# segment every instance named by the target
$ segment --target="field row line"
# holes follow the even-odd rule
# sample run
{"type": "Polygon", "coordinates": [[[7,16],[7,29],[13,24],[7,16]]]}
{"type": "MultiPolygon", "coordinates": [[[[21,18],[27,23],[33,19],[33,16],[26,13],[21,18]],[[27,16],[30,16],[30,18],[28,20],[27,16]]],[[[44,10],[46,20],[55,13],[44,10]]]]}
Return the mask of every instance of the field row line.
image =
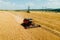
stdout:
{"type": "Polygon", "coordinates": [[[58,36],[59,38],[60,36],[60,32],[47,27],[44,25],[42,25],[42,28],[58,36]]]}

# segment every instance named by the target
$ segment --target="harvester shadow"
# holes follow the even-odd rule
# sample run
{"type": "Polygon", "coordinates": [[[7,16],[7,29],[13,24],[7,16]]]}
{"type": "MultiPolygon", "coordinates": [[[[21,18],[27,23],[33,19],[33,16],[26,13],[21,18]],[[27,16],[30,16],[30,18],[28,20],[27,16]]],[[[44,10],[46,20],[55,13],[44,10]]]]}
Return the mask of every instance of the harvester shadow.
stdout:
{"type": "Polygon", "coordinates": [[[38,26],[34,27],[28,27],[27,29],[38,28],[42,27],[41,26],[40,24],[40,26],[36,27],[38,26]]]}

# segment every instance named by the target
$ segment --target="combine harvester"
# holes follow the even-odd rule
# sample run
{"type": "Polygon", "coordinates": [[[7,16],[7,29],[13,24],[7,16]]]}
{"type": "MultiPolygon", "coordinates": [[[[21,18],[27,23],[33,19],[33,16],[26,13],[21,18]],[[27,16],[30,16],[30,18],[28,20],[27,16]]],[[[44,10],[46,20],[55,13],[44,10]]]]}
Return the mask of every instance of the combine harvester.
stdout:
{"type": "Polygon", "coordinates": [[[21,24],[25,29],[30,28],[32,28],[41,27],[41,26],[33,22],[34,21],[30,18],[26,18],[22,21],[24,22],[21,24]]]}

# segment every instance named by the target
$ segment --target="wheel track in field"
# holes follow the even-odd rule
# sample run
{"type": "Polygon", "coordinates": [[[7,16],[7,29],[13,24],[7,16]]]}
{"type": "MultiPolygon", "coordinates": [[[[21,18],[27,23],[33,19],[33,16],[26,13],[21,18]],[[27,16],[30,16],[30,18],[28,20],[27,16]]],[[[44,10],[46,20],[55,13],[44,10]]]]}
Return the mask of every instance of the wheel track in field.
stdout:
{"type": "Polygon", "coordinates": [[[46,28],[44,24],[43,26],[45,27],[41,27],[44,29],[58,36],[59,38],[60,36],[60,32],[47,27],[46,28]]]}

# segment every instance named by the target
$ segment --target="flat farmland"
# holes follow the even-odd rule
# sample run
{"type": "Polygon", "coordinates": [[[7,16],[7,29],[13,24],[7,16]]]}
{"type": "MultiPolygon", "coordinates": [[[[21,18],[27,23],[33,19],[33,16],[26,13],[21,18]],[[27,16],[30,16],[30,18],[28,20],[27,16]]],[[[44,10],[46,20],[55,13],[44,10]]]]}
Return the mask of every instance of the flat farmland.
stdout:
{"type": "Polygon", "coordinates": [[[60,40],[60,13],[50,12],[36,11],[31,11],[31,13],[27,13],[23,11],[18,12],[16,11],[0,11],[0,40],[60,40]],[[23,22],[21,21],[25,18],[32,18],[35,23],[41,25],[41,27],[37,28],[24,29],[20,24],[23,22]]]}

